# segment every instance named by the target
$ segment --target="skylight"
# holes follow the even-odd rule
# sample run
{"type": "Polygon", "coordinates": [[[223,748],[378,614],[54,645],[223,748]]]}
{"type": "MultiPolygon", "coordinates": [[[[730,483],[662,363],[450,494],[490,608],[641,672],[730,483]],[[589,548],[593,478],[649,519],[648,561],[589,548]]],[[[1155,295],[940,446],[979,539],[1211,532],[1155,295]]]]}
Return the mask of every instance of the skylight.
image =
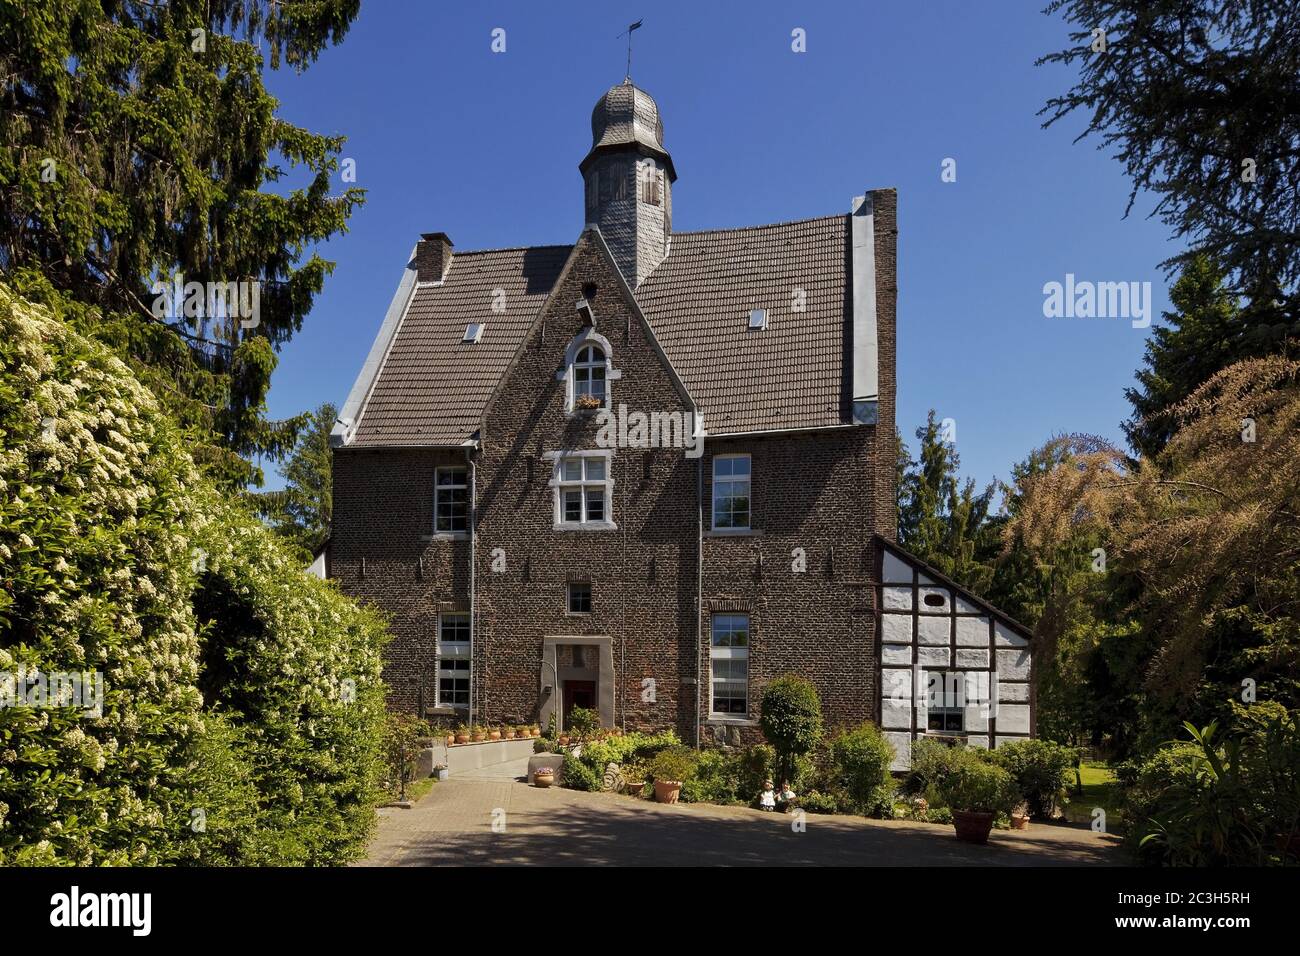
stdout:
{"type": "Polygon", "coordinates": [[[767,318],[767,314],[765,309],[755,309],[750,312],[748,329],[753,330],[762,330],[766,328],[767,318]]]}
{"type": "Polygon", "coordinates": [[[484,330],[484,323],[468,323],[462,342],[467,342],[476,343],[480,341],[484,330]]]}

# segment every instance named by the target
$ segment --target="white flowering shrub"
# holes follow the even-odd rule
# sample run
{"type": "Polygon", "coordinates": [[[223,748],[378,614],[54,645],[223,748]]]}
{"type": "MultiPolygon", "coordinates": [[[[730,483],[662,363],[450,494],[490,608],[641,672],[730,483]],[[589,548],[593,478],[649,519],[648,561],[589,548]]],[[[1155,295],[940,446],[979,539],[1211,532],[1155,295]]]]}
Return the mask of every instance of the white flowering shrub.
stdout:
{"type": "Polygon", "coordinates": [[[0,864],[331,864],[357,856],[370,829],[380,770],[383,714],[380,653],[384,634],[382,620],[299,568],[277,539],[239,504],[221,498],[187,457],[179,434],[152,396],[117,358],[0,284],[0,672],[101,672],[104,684],[102,716],[71,707],[0,706],[0,864]]]}

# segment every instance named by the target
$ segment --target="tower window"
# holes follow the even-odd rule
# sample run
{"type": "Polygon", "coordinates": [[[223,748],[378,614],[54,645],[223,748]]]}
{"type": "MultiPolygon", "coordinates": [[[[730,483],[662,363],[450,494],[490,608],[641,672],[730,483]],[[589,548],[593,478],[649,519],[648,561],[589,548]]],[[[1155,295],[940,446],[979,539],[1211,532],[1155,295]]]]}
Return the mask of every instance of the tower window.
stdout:
{"type": "Polygon", "coordinates": [[[661,173],[653,167],[648,167],[641,183],[641,198],[644,203],[656,206],[660,205],[661,199],[661,173]]]}

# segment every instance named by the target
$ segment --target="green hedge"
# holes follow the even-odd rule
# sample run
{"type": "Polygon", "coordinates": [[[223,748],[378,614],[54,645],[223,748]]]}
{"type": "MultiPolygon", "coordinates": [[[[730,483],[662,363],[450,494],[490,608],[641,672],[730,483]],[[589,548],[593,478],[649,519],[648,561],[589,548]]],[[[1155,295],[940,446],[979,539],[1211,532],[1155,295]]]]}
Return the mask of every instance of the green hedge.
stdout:
{"type": "Polygon", "coordinates": [[[380,649],[383,621],[301,570],[277,539],[238,503],[219,496],[195,469],[174,426],[150,394],[108,350],[73,333],[47,310],[22,301],[0,284],[0,671],[102,672],[105,686],[103,716],[87,716],[71,708],[0,707],[0,864],[329,864],[357,856],[373,823],[383,721],[380,649]]]}

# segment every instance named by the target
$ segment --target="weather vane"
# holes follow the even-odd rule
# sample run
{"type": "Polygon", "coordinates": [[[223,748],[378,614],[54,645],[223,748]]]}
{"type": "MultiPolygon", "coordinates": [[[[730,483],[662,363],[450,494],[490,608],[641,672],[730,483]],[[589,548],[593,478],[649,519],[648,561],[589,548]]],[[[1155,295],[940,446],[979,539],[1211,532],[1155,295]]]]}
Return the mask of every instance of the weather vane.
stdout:
{"type": "Polygon", "coordinates": [[[643,20],[639,20],[629,25],[628,29],[618,35],[620,37],[626,35],[628,40],[627,66],[626,79],[629,83],[631,79],[632,32],[642,26],[643,20]]]}

